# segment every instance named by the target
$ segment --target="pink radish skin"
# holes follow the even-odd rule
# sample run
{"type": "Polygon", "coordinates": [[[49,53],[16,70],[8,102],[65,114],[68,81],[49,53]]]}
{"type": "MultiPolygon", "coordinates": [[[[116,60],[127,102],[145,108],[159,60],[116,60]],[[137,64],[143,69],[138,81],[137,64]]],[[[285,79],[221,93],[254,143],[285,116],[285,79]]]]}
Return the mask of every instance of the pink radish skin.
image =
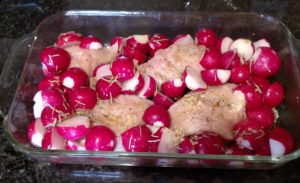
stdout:
{"type": "Polygon", "coordinates": [[[192,144],[189,138],[188,137],[184,137],[178,146],[178,152],[180,153],[187,154],[191,153],[194,149],[192,144]]]}
{"type": "Polygon", "coordinates": [[[45,89],[38,91],[35,95],[33,99],[34,101],[35,102],[43,106],[56,106],[61,105],[65,102],[65,98],[61,92],[57,90],[51,89],[45,89]]]}
{"type": "Polygon", "coordinates": [[[137,94],[137,92],[141,90],[144,86],[144,80],[143,76],[140,73],[136,73],[133,78],[132,78],[128,80],[123,82],[122,85],[122,92],[126,94],[137,94]]]}
{"type": "Polygon", "coordinates": [[[184,71],[183,74],[183,80],[186,85],[187,88],[191,90],[205,89],[207,88],[207,84],[202,80],[201,76],[196,70],[191,67],[187,66],[184,71]]]}
{"type": "Polygon", "coordinates": [[[147,76],[143,77],[144,81],[144,85],[142,89],[139,91],[137,95],[140,96],[138,97],[148,98],[154,95],[154,93],[156,89],[156,82],[154,78],[150,76],[147,76]]]}
{"type": "Polygon", "coordinates": [[[269,42],[265,39],[260,39],[260,40],[253,42],[253,45],[255,50],[259,48],[260,47],[271,47],[269,42]]]}
{"type": "Polygon", "coordinates": [[[44,68],[50,73],[55,75],[60,73],[66,70],[70,64],[71,58],[68,52],[63,49],[58,47],[54,47],[50,46],[51,47],[44,48],[40,54],[40,59],[42,63],[44,68]]]}
{"type": "Polygon", "coordinates": [[[134,63],[134,65],[139,65],[143,63],[144,63],[147,58],[145,54],[145,53],[142,52],[137,49],[138,48],[131,47],[125,46],[127,47],[123,47],[123,52],[131,57],[134,63]]]}
{"type": "Polygon", "coordinates": [[[230,79],[229,80],[230,82],[239,84],[240,83],[244,83],[249,79],[250,75],[249,65],[245,64],[244,65],[236,67],[234,67],[231,71],[230,79]]]}
{"type": "Polygon", "coordinates": [[[49,89],[47,88],[58,90],[62,89],[61,88],[61,84],[59,78],[59,76],[48,76],[50,77],[46,77],[41,80],[38,86],[38,90],[49,89]]]}
{"type": "Polygon", "coordinates": [[[73,31],[69,31],[71,32],[68,32],[60,34],[55,44],[57,46],[63,47],[64,46],[71,44],[78,43],[82,40],[83,36],[80,34],[73,31]]]}
{"type": "Polygon", "coordinates": [[[221,55],[219,51],[216,50],[218,49],[212,48],[206,48],[205,52],[203,56],[199,62],[199,63],[203,68],[208,69],[215,69],[219,68],[220,65],[221,55]]]}
{"type": "Polygon", "coordinates": [[[86,149],[83,143],[82,145],[81,142],[82,141],[78,141],[66,140],[66,149],[69,150],[77,151],[80,150],[86,150],[86,149]]]}
{"type": "Polygon", "coordinates": [[[56,128],[58,133],[66,139],[69,140],[76,140],[80,139],[86,135],[88,131],[90,126],[90,122],[88,117],[86,116],[76,116],[69,118],[58,123],[57,122],[56,128]]]}
{"type": "Polygon", "coordinates": [[[256,151],[260,149],[264,143],[264,138],[266,138],[266,132],[263,127],[259,122],[253,120],[247,119],[245,120],[243,120],[235,124],[233,128],[234,137],[237,144],[238,145],[241,147],[254,151],[256,151]]]}
{"type": "Polygon", "coordinates": [[[208,84],[206,85],[220,85],[225,83],[229,80],[231,73],[231,71],[230,70],[216,69],[212,69],[208,70],[205,70],[201,71],[201,76],[204,82],[208,84]]]}
{"type": "Polygon", "coordinates": [[[109,128],[104,126],[95,126],[91,128],[86,136],[85,145],[85,146],[87,150],[96,151],[112,151],[115,149],[116,145],[116,136],[114,132],[109,128]]]}
{"type": "Polygon", "coordinates": [[[89,82],[89,78],[87,74],[81,69],[80,68],[72,67],[74,68],[69,68],[67,71],[63,72],[60,76],[60,81],[64,87],[65,86],[66,88],[73,89],[78,88],[84,86],[84,87],[88,87],[90,83],[89,82]]]}
{"type": "Polygon", "coordinates": [[[134,64],[131,58],[127,57],[124,55],[120,55],[112,62],[111,67],[112,75],[117,78],[117,80],[121,81],[122,82],[130,79],[134,76],[135,72],[134,64]]]}
{"type": "Polygon", "coordinates": [[[282,102],[284,98],[284,89],[281,83],[277,82],[275,82],[271,84],[264,93],[263,96],[263,104],[270,107],[275,107],[279,106],[282,102]]]}
{"type": "Polygon", "coordinates": [[[197,142],[194,146],[196,154],[223,154],[225,149],[224,144],[225,143],[223,138],[216,134],[208,132],[204,132],[204,133],[199,134],[196,136],[197,142]]]}
{"type": "Polygon", "coordinates": [[[165,95],[166,94],[168,97],[172,98],[176,98],[180,97],[184,94],[185,88],[186,87],[184,83],[181,79],[173,79],[175,80],[170,80],[165,82],[161,85],[161,89],[165,95]]]}
{"type": "Polygon", "coordinates": [[[240,39],[236,39],[230,46],[229,50],[236,50],[237,54],[242,58],[247,61],[253,56],[254,52],[254,50],[253,45],[251,40],[247,39],[239,38],[240,39]]]}
{"type": "Polygon", "coordinates": [[[149,141],[148,140],[149,146],[149,152],[158,152],[158,147],[161,139],[163,128],[159,128],[158,130],[151,135],[149,141]]]}
{"type": "Polygon", "coordinates": [[[57,122],[59,122],[69,116],[73,114],[73,110],[71,109],[67,103],[64,103],[64,104],[52,107],[47,106],[42,110],[41,115],[41,120],[43,125],[47,128],[51,126],[55,126],[57,122]]]}
{"type": "Polygon", "coordinates": [[[213,30],[206,28],[204,28],[200,30],[196,33],[196,38],[195,38],[197,46],[198,45],[204,45],[210,47],[212,47],[216,45],[218,40],[218,38],[216,34],[213,30]]]}
{"type": "Polygon", "coordinates": [[[274,112],[273,112],[271,108],[267,107],[262,107],[258,108],[250,109],[246,111],[247,117],[249,119],[255,120],[256,121],[260,123],[265,129],[269,129],[273,126],[275,118],[274,112]]]}
{"type": "Polygon", "coordinates": [[[259,76],[264,77],[268,77],[276,75],[280,69],[281,65],[281,61],[279,57],[275,51],[270,48],[266,47],[261,47],[257,49],[256,50],[252,58],[251,59],[252,64],[251,65],[251,70],[253,74],[259,76]]]}
{"type": "Polygon", "coordinates": [[[242,58],[240,58],[236,52],[237,51],[228,51],[222,55],[220,61],[220,68],[225,69],[231,69],[235,67],[241,66],[243,64],[240,62],[243,62],[242,58]]]}
{"type": "Polygon", "coordinates": [[[45,150],[64,150],[65,148],[65,141],[62,136],[59,135],[55,127],[51,128],[49,128],[44,135],[42,142],[42,149],[45,150]]]}
{"type": "Polygon", "coordinates": [[[41,124],[41,120],[39,118],[34,120],[28,125],[28,136],[30,143],[37,147],[42,147],[42,142],[44,135],[46,131],[46,130],[42,123],[41,124]]]}
{"type": "Polygon", "coordinates": [[[136,126],[129,129],[121,134],[122,142],[124,149],[129,152],[148,152],[149,150],[149,142],[151,134],[151,131],[145,126],[136,126]]]}
{"type": "Polygon", "coordinates": [[[94,69],[93,74],[93,76],[98,80],[103,77],[108,76],[112,76],[111,68],[110,64],[102,64],[98,66],[94,69]]]}
{"type": "Polygon", "coordinates": [[[99,79],[96,84],[96,91],[100,99],[105,100],[117,97],[119,95],[122,93],[122,89],[119,83],[112,77],[104,77],[99,79]]]}
{"type": "Polygon", "coordinates": [[[223,54],[229,51],[229,48],[233,41],[230,37],[224,37],[220,39],[219,39],[217,43],[217,46],[216,46],[221,53],[223,54]]]}
{"type": "Polygon", "coordinates": [[[126,41],[127,46],[132,47],[137,49],[143,53],[148,53],[149,51],[149,44],[150,36],[148,35],[135,35],[128,37],[128,39],[126,41]]]}
{"type": "Polygon", "coordinates": [[[183,45],[187,45],[194,44],[194,41],[192,37],[188,34],[180,34],[178,35],[171,40],[171,44],[183,45]]]}
{"type": "Polygon", "coordinates": [[[167,110],[172,104],[173,106],[174,102],[172,99],[160,92],[156,92],[153,97],[153,102],[156,104],[161,105],[165,107],[167,110]]]}
{"type": "Polygon", "coordinates": [[[160,105],[152,105],[145,110],[142,118],[145,123],[149,125],[152,125],[156,127],[170,127],[171,121],[170,116],[167,109],[160,105]]]}
{"type": "Polygon", "coordinates": [[[119,53],[122,52],[123,48],[124,47],[126,42],[125,38],[118,36],[115,37],[111,40],[110,45],[112,47],[117,47],[117,49],[119,53]]]}
{"type": "Polygon", "coordinates": [[[271,151],[269,143],[269,135],[267,134],[263,139],[262,144],[261,142],[261,146],[255,153],[255,155],[264,156],[269,156],[271,155],[271,151]]]}
{"type": "Polygon", "coordinates": [[[151,57],[153,57],[156,51],[160,49],[164,49],[168,47],[169,47],[170,43],[171,45],[170,41],[165,35],[161,34],[154,34],[150,40],[149,43],[150,50],[149,52],[151,57]]]}
{"type": "Polygon", "coordinates": [[[68,99],[70,106],[74,109],[93,109],[97,102],[97,96],[96,91],[90,88],[86,87],[79,87],[81,88],[77,88],[70,92],[68,99]]]}
{"type": "Polygon", "coordinates": [[[246,101],[246,105],[247,109],[252,109],[260,107],[262,104],[262,97],[259,91],[257,91],[256,87],[252,84],[249,85],[245,84],[241,84],[235,88],[235,92],[242,92],[244,95],[246,101]]]}
{"type": "Polygon", "coordinates": [[[271,84],[269,80],[265,78],[257,76],[252,75],[250,79],[249,78],[249,83],[250,83],[259,88],[263,94],[266,91],[271,84]]]}
{"type": "Polygon", "coordinates": [[[280,127],[277,127],[273,129],[270,134],[269,141],[271,153],[272,156],[281,156],[289,153],[292,152],[294,145],[294,141],[293,137],[290,133],[290,132],[280,127]]]}
{"type": "Polygon", "coordinates": [[[94,50],[101,49],[104,45],[101,40],[97,37],[93,36],[86,36],[88,37],[84,37],[81,41],[79,46],[81,47],[79,48],[88,49],[94,50]]]}

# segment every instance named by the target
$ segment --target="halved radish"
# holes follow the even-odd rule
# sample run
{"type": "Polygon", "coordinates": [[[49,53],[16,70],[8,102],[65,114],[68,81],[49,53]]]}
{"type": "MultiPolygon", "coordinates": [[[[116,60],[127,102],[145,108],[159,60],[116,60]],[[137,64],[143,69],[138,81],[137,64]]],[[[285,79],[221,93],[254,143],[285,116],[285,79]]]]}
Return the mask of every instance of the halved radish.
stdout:
{"type": "Polygon", "coordinates": [[[225,83],[229,80],[231,73],[231,71],[230,70],[216,69],[211,69],[209,70],[202,70],[201,72],[201,76],[204,82],[208,85],[220,85],[225,83]]]}
{"type": "Polygon", "coordinates": [[[187,88],[191,90],[205,89],[207,88],[207,84],[203,81],[201,75],[196,70],[191,67],[187,66],[184,71],[183,74],[183,80],[186,85],[187,88]]]}
{"type": "Polygon", "coordinates": [[[171,98],[175,98],[179,97],[183,95],[185,90],[185,86],[184,82],[180,79],[172,79],[174,80],[170,80],[165,82],[161,85],[161,89],[165,95],[166,93],[166,95],[171,98]]]}
{"type": "Polygon", "coordinates": [[[134,77],[130,79],[123,82],[122,85],[122,92],[126,94],[135,94],[143,88],[144,84],[144,80],[143,76],[139,73],[135,73],[134,77]]]}
{"type": "Polygon", "coordinates": [[[197,45],[203,45],[211,47],[215,46],[217,44],[218,38],[215,32],[212,30],[208,28],[202,28],[204,29],[200,29],[196,34],[196,36],[195,41],[197,45]]]}
{"type": "Polygon", "coordinates": [[[72,31],[68,32],[60,34],[55,43],[56,46],[60,46],[60,47],[75,43],[79,43],[82,40],[83,36],[79,33],[73,32],[75,31],[72,31]]]}
{"type": "Polygon", "coordinates": [[[59,76],[48,76],[50,77],[46,77],[41,80],[38,86],[38,90],[41,90],[49,88],[59,90],[61,89],[61,85],[60,81],[59,76]]]}
{"type": "Polygon", "coordinates": [[[63,137],[68,140],[76,140],[80,139],[86,135],[88,131],[90,126],[90,122],[88,117],[86,116],[74,116],[70,118],[69,118],[58,123],[57,123],[56,127],[58,134],[59,134],[63,137]]]}
{"type": "Polygon", "coordinates": [[[100,99],[105,100],[117,97],[118,95],[122,93],[122,89],[118,81],[113,77],[104,77],[99,79],[96,84],[96,91],[100,99]]]}
{"type": "Polygon", "coordinates": [[[197,135],[196,138],[196,144],[194,145],[195,151],[198,154],[223,154],[225,149],[224,142],[225,144],[225,140],[218,135],[214,133],[207,132],[203,132],[203,133],[197,135]]]}
{"type": "Polygon", "coordinates": [[[112,76],[111,68],[110,64],[102,64],[100,65],[99,65],[95,68],[93,72],[93,76],[98,80],[103,77],[108,76],[112,76]]]}
{"type": "Polygon", "coordinates": [[[131,47],[125,46],[127,47],[123,47],[123,52],[132,58],[133,61],[135,66],[139,65],[143,63],[144,63],[147,58],[146,54],[138,50],[137,48],[131,47]]]}
{"type": "Polygon", "coordinates": [[[116,80],[122,81],[120,82],[125,81],[130,79],[134,76],[135,72],[134,64],[131,58],[123,54],[121,55],[120,55],[112,62],[111,67],[112,75],[118,79],[116,80]]]}
{"type": "Polygon", "coordinates": [[[42,142],[42,149],[47,150],[64,150],[65,148],[65,141],[63,137],[59,135],[55,127],[51,128],[49,128],[44,135],[42,142]]]}
{"type": "Polygon", "coordinates": [[[241,66],[243,63],[244,65],[244,63],[243,59],[239,56],[238,55],[236,51],[231,51],[233,50],[229,51],[228,51],[221,56],[220,63],[220,68],[225,69],[231,69],[235,67],[241,66]]]}
{"type": "Polygon", "coordinates": [[[65,98],[61,92],[57,90],[51,89],[45,89],[38,91],[34,96],[33,101],[37,103],[42,106],[56,106],[61,105],[65,102],[66,102],[65,98]]]}
{"type": "Polygon", "coordinates": [[[258,40],[254,42],[253,43],[254,48],[255,50],[260,47],[271,47],[269,42],[265,39],[262,39],[258,40]]]}
{"type": "Polygon", "coordinates": [[[156,104],[161,105],[165,107],[167,110],[172,104],[173,106],[174,102],[172,99],[160,92],[156,92],[153,97],[153,102],[156,104]]]}
{"type": "Polygon", "coordinates": [[[277,82],[272,83],[267,89],[264,93],[263,96],[263,104],[270,107],[275,107],[279,106],[282,102],[284,98],[284,89],[281,83],[276,81],[277,82]]]}
{"type": "Polygon", "coordinates": [[[235,145],[232,145],[228,148],[226,149],[225,154],[228,155],[248,155],[252,154],[245,148],[237,146],[239,145],[233,144],[235,145]]]}
{"type": "Polygon", "coordinates": [[[60,76],[60,80],[63,86],[67,87],[65,88],[73,89],[84,86],[87,87],[88,87],[90,83],[89,82],[89,78],[87,74],[81,69],[76,67],[71,67],[73,68],[70,68],[66,71],[61,74],[60,76]]]}
{"type": "Polygon", "coordinates": [[[284,155],[290,153],[293,149],[294,145],[294,141],[293,137],[290,133],[290,132],[280,127],[276,127],[271,131],[269,139],[271,154],[273,156],[279,156],[284,155]]]}
{"type": "Polygon", "coordinates": [[[64,103],[64,104],[56,106],[47,106],[42,110],[41,115],[40,117],[43,125],[47,128],[51,126],[55,126],[57,122],[59,122],[64,119],[73,114],[73,110],[71,109],[67,103],[64,103]]]}
{"type": "Polygon", "coordinates": [[[161,127],[159,128],[153,126],[150,126],[153,128],[149,128],[150,125],[147,125],[150,130],[154,128],[153,127],[156,129],[154,130],[155,132],[152,131],[152,136],[151,134],[149,141],[148,139],[149,147],[149,152],[158,152],[158,147],[161,139],[163,127],[162,129],[161,127]]]}
{"type": "Polygon", "coordinates": [[[153,57],[156,51],[160,49],[164,49],[168,47],[171,44],[170,41],[165,35],[161,34],[154,34],[150,40],[149,42],[150,52],[150,56],[153,57]]]}
{"type": "Polygon", "coordinates": [[[168,110],[163,107],[163,106],[155,104],[150,106],[145,110],[142,118],[145,123],[149,125],[152,125],[158,127],[170,127],[171,121],[170,116],[168,110]]]}
{"type": "Polygon", "coordinates": [[[137,95],[144,98],[148,98],[152,96],[153,96],[154,93],[156,89],[156,83],[155,79],[151,76],[147,76],[143,77],[144,79],[144,84],[143,88],[139,91],[137,95]]]}
{"type": "Polygon", "coordinates": [[[192,153],[192,151],[194,151],[193,143],[192,145],[190,138],[189,140],[189,136],[188,138],[187,136],[183,138],[178,146],[178,152],[181,153],[185,154],[192,153]]]}
{"type": "Polygon", "coordinates": [[[240,83],[244,83],[249,79],[250,75],[249,65],[248,64],[244,64],[244,65],[232,68],[231,71],[230,79],[229,80],[230,82],[239,84],[240,83]]]}
{"type": "Polygon", "coordinates": [[[97,102],[97,96],[96,91],[88,87],[79,87],[81,88],[76,88],[70,92],[68,96],[68,100],[70,105],[73,109],[93,109],[97,102]]]}
{"type": "Polygon", "coordinates": [[[136,48],[142,52],[143,53],[147,53],[149,50],[149,42],[150,36],[148,35],[134,35],[129,37],[128,37],[126,41],[127,46],[131,47],[136,48]]]}
{"type": "Polygon", "coordinates": [[[37,147],[42,147],[42,142],[44,135],[46,131],[46,130],[42,123],[40,119],[39,118],[34,120],[28,125],[28,136],[30,143],[37,147]]]}
{"type": "Polygon", "coordinates": [[[110,43],[110,47],[116,47],[118,51],[118,52],[122,52],[123,48],[124,47],[126,43],[126,39],[122,37],[118,36],[117,36],[113,38],[110,43]]]}
{"type": "Polygon", "coordinates": [[[115,149],[116,145],[116,136],[114,132],[109,128],[104,126],[95,126],[91,128],[86,136],[85,145],[85,146],[87,150],[98,151],[111,151],[115,149]]]}
{"type": "Polygon", "coordinates": [[[240,39],[236,39],[230,46],[229,50],[236,50],[237,54],[242,58],[247,61],[251,58],[254,52],[254,50],[253,45],[251,40],[242,38],[238,38],[240,39]]]}
{"type": "Polygon", "coordinates": [[[78,150],[86,150],[85,145],[84,147],[85,140],[84,138],[84,140],[76,141],[70,140],[66,140],[66,149],[69,150],[77,151],[78,150]]]}
{"type": "Polygon", "coordinates": [[[244,96],[246,101],[246,105],[247,109],[252,109],[260,107],[262,104],[262,98],[261,94],[253,84],[242,84],[236,87],[234,92],[242,92],[244,96]]]}
{"type": "Polygon", "coordinates": [[[199,63],[203,68],[208,69],[215,69],[219,68],[220,64],[221,56],[220,52],[216,49],[214,48],[206,48],[205,52],[203,56],[199,62],[199,63]]]}
{"type": "Polygon", "coordinates": [[[227,52],[227,50],[228,52],[231,44],[232,44],[233,40],[229,37],[225,36],[227,37],[224,37],[218,40],[217,45],[218,50],[223,54],[227,52]]]}
{"type": "Polygon", "coordinates": [[[41,117],[41,114],[43,110],[46,106],[40,103],[35,103],[33,106],[33,110],[34,118],[36,119],[41,117]]]}
{"type": "Polygon", "coordinates": [[[80,48],[86,49],[90,49],[94,50],[101,49],[104,45],[100,39],[98,37],[94,36],[86,36],[88,37],[84,37],[81,41],[79,47],[80,45],[80,48]]]}
{"type": "Polygon", "coordinates": [[[181,45],[185,45],[194,44],[194,41],[192,37],[188,34],[180,34],[178,35],[171,40],[171,43],[174,44],[181,45]]]}

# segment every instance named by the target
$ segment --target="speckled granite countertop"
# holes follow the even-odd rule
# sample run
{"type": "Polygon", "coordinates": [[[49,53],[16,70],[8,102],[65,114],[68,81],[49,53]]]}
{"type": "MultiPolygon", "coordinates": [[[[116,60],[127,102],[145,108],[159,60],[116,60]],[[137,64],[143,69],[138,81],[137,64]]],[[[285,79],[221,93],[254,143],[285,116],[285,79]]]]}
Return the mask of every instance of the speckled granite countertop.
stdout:
{"type": "MultiPolygon", "coordinates": [[[[300,159],[291,162],[278,169],[264,171],[260,170],[237,170],[203,169],[167,168],[143,167],[114,167],[104,166],[70,165],[43,163],[39,162],[13,150],[12,146],[8,144],[3,134],[2,123],[0,129],[0,182],[102,182],[198,182],[210,182],[214,183],[237,182],[243,182],[247,183],[256,182],[268,183],[287,182],[300,182],[300,159]]],[[[57,0],[43,0],[39,1],[35,0],[2,0],[0,3],[0,71],[1,71],[11,45],[16,38],[29,33],[34,30],[35,26],[45,17],[58,11],[70,9],[87,9],[110,10],[153,10],[184,11],[249,11],[266,13],[276,17],[283,21],[291,30],[296,37],[300,39],[300,1],[294,0],[281,1],[279,0],[269,0],[265,1],[253,0],[238,1],[234,0],[213,1],[207,0],[153,0],[149,1],[139,0],[125,0],[121,1],[107,0],[92,1],[68,0],[61,1],[57,0]]],[[[7,107],[8,103],[1,103],[2,109],[7,107]]]]}

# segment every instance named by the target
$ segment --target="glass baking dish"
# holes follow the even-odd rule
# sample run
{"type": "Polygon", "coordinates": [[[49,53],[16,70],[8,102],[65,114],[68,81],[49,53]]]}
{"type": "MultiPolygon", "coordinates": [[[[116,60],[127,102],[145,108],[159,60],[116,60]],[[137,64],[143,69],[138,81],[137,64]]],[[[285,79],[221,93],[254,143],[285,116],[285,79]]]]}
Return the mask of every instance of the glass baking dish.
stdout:
{"type": "Polygon", "coordinates": [[[150,166],[173,167],[202,167],[225,168],[268,169],[274,168],[299,157],[300,153],[300,86],[299,63],[299,53],[300,43],[293,36],[289,30],[282,22],[267,15],[251,13],[225,13],[219,12],[215,13],[197,12],[143,12],[113,11],[64,11],[51,16],[42,21],[33,33],[22,38],[13,46],[11,52],[1,76],[2,98],[9,93],[8,89],[2,87],[16,82],[16,76],[23,63],[24,64],[14,98],[9,111],[4,120],[4,130],[6,137],[15,149],[39,160],[59,163],[82,164],[127,166],[150,166]],[[221,36],[226,35],[236,38],[242,37],[257,40],[261,38],[266,38],[278,53],[283,61],[283,66],[276,79],[284,83],[286,94],[285,100],[280,110],[280,124],[290,131],[296,140],[296,147],[293,153],[281,157],[269,156],[247,156],[213,155],[173,154],[151,153],[107,152],[75,151],[51,150],[45,151],[31,146],[27,139],[27,125],[33,118],[32,106],[33,106],[32,98],[37,89],[37,85],[43,76],[39,59],[39,53],[45,47],[52,44],[60,33],[72,30],[85,34],[98,35],[105,43],[117,35],[128,36],[132,34],[146,34],[163,33],[171,37],[179,34],[188,33],[192,35],[201,27],[209,27],[215,30],[221,36]]]}

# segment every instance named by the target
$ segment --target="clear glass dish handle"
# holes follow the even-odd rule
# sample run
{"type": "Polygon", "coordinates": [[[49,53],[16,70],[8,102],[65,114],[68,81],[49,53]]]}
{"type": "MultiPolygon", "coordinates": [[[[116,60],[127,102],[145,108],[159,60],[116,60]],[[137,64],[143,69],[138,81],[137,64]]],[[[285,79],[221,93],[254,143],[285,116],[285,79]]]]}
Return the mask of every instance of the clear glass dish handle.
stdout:
{"type": "Polygon", "coordinates": [[[33,41],[33,34],[29,34],[24,36],[17,39],[12,46],[2,71],[0,78],[0,114],[4,117],[7,113],[10,107],[13,100],[23,67],[26,60],[29,55],[31,49],[31,45],[33,41]]]}
{"type": "MultiPolygon", "coordinates": [[[[294,52],[297,58],[298,61],[300,58],[300,39],[298,39],[294,37],[293,36],[293,40],[294,52]]],[[[296,64],[298,64],[298,66],[300,66],[300,62],[296,64]]]]}

